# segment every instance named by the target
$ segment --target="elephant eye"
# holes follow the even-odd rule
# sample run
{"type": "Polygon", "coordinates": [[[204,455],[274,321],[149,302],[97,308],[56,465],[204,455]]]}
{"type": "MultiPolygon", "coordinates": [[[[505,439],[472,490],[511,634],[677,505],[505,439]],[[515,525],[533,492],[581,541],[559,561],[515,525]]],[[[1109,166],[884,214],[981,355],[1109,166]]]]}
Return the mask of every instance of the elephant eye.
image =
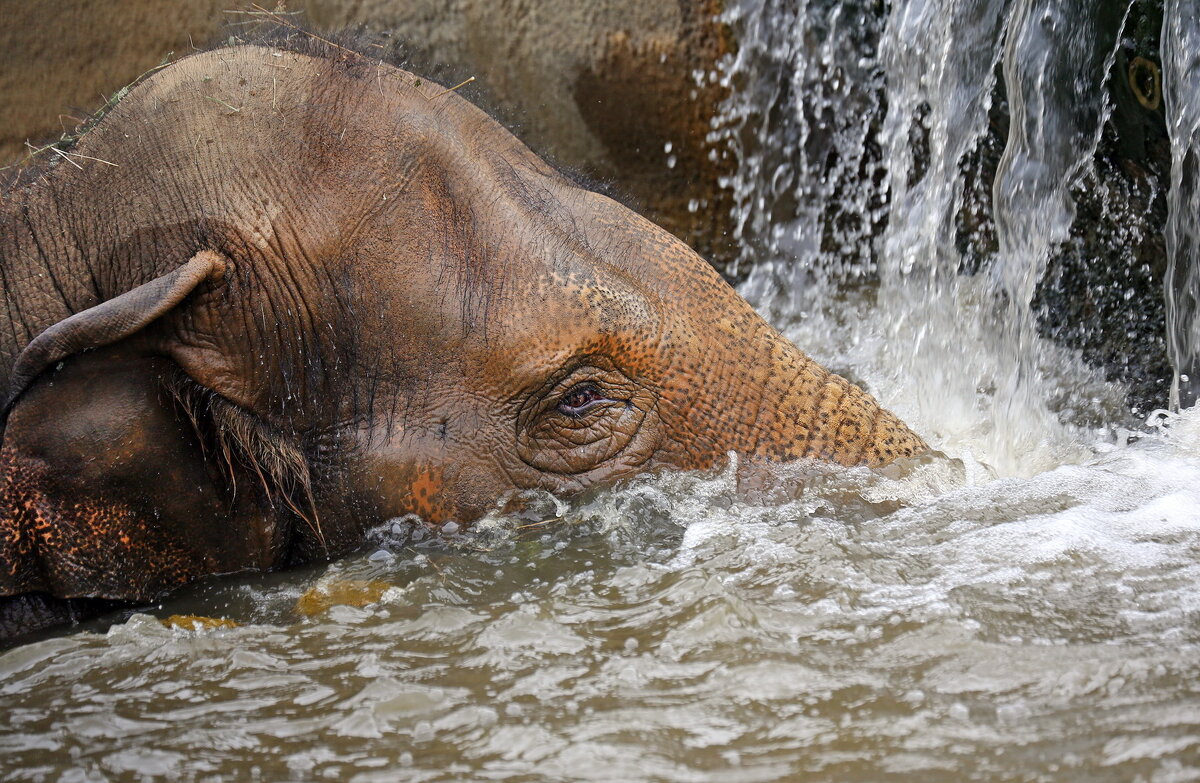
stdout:
{"type": "Polygon", "coordinates": [[[575,418],[580,416],[598,403],[606,400],[596,386],[590,383],[576,385],[565,393],[559,402],[558,409],[562,414],[575,418]]]}
{"type": "Polygon", "coordinates": [[[574,476],[590,472],[623,453],[634,442],[644,448],[658,448],[654,437],[638,439],[638,435],[647,412],[655,409],[656,396],[652,392],[615,367],[606,356],[589,355],[575,360],[562,371],[542,381],[543,387],[522,392],[525,402],[516,415],[517,454],[524,463],[548,474],[574,476]]]}

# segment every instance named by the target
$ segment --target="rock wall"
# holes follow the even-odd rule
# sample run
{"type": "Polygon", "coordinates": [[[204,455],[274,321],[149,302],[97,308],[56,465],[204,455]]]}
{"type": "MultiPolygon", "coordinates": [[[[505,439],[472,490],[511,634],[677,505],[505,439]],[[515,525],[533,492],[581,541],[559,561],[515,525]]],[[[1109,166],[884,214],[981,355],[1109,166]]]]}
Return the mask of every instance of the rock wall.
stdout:
{"type": "MultiPolygon", "coordinates": [[[[626,202],[711,257],[726,253],[729,206],[716,182],[733,165],[707,142],[709,123],[725,93],[709,75],[730,46],[729,31],[716,21],[720,0],[649,2],[638,0],[293,0],[280,15],[316,31],[364,29],[404,58],[413,70],[450,84],[472,75],[477,78],[463,93],[492,110],[533,148],[567,169],[613,188],[626,202]]],[[[4,3],[7,17],[0,29],[0,161],[13,162],[38,143],[70,131],[113,93],[159,63],[232,36],[249,36],[265,17],[254,5],[218,0],[55,0],[44,3],[4,3]]]]}

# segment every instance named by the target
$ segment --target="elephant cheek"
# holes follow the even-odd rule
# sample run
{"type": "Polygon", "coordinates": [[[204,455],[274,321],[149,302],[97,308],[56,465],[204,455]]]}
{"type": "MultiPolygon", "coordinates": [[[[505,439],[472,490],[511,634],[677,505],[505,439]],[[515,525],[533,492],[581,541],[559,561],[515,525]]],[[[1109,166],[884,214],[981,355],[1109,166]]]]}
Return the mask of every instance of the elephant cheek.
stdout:
{"type": "Polygon", "coordinates": [[[243,475],[239,492],[230,492],[225,478],[207,458],[195,426],[178,410],[162,379],[173,371],[162,359],[132,355],[115,346],[75,357],[52,376],[42,377],[21,397],[9,415],[0,452],[0,595],[42,590],[61,598],[82,597],[143,601],[203,575],[270,567],[285,546],[277,511],[259,497],[252,477],[243,475]]]}
{"type": "Polygon", "coordinates": [[[0,579],[2,595],[41,590],[60,596],[99,596],[131,600],[146,600],[203,574],[218,571],[220,564],[198,552],[163,526],[148,523],[146,518],[121,502],[92,497],[78,502],[55,498],[42,490],[47,469],[40,461],[26,458],[6,448],[0,452],[0,464],[5,478],[0,488],[0,561],[6,568],[0,579]]]}
{"type": "Polygon", "coordinates": [[[364,461],[351,470],[348,483],[343,490],[355,509],[354,515],[368,526],[374,526],[392,518],[415,514],[428,524],[438,526],[451,519],[456,519],[459,509],[455,499],[450,478],[442,465],[425,459],[398,461],[377,457],[364,461]]]}
{"type": "Polygon", "coordinates": [[[407,496],[403,503],[408,513],[416,514],[428,523],[438,525],[442,524],[455,516],[457,508],[447,490],[445,472],[441,467],[426,465],[413,470],[407,484],[407,496]]]}
{"type": "Polygon", "coordinates": [[[388,519],[411,514],[418,516],[428,525],[438,527],[451,521],[467,525],[488,511],[499,497],[512,487],[479,461],[461,456],[438,461],[428,458],[395,462],[385,459],[373,460],[364,466],[356,482],[358,487],[367,489],[362,507],[372,519],[369,524],[380,524],[388,519]]]}

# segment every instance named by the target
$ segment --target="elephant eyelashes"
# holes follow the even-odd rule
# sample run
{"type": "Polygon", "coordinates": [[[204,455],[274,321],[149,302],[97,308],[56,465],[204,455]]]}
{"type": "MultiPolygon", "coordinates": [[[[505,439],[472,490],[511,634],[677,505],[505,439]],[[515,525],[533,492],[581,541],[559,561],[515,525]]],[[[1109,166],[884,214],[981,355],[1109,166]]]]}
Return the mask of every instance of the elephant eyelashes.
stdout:
{"type": "Polygon", "coordinates": [[[558,411],[567,416],[574,418],[578,418],[598,403],[611,401],[602,395],[598,388],[594,384],[586,383],[574,387],[565,394],[558,406],[558,411]]]}
{"type": "Polygon", "coordinates": [[[324,550],[326,545],[316,509],[308,460],[299,444],[276,432],[252,414],[179,373],[166,379],[165,388],[192,426],[203,453],[211,456],[217,470],[227,482],[232,497],[238,493],[238,475],[257,481],[268,504],[275,509],[287,509],[304,522],[324,550]]]}

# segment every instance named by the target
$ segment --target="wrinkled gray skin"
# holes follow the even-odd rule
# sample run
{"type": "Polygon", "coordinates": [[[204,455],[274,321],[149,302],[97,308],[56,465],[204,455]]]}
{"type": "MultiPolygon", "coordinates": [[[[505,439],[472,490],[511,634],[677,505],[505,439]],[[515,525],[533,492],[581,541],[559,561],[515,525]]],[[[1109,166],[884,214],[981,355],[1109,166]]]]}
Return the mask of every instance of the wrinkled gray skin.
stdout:
{"type": "Polygon", "coordinates": [[[684,244],[622,207],[563,178],[470,103],[402,71],[338,50],[299,52],[249,45],[191,56],[143,81],[57,166],[6,198],[0,218],[0,257],[5,309],[0,314],[0,388],[9,388],[0,458],[0,594],[145,601],[202,575],[270,568],[342,552],[358,544],[367,528],[400,514],[467,523],[515,492],[536,488],[564,495],[647,470],[710,468],[731,451],[775,461],[807,457],[874,466],[925,450],[922,440],[858,388],[820,368],[780,336],[684,244]]]}

